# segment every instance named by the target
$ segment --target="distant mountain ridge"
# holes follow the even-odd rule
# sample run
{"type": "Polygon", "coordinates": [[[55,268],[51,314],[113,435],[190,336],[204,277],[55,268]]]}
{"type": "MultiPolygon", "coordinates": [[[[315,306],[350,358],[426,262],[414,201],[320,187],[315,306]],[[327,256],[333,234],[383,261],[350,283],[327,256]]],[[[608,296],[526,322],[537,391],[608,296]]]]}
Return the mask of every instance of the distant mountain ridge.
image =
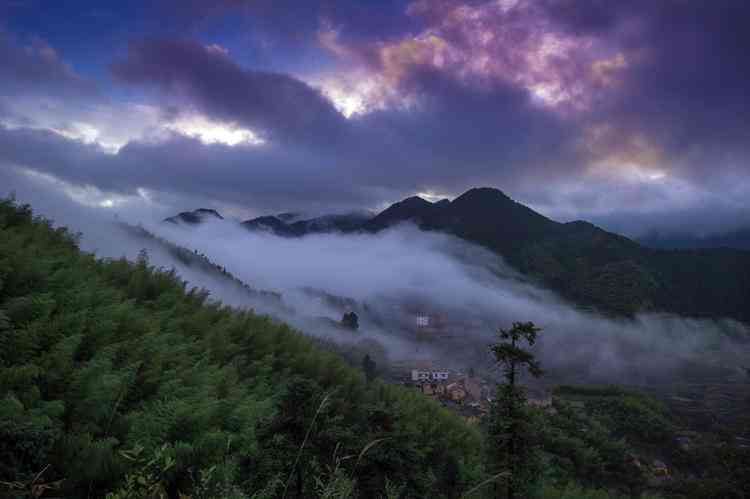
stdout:
{"type": "Polygon", "coordinates": [[[203,208],[200,208],[195,210],[182,212],[174,216],[164,219],[165,222],[176,224],[182,222],[193,225],[201,223],[208,219],[213,218],[223,220],[223,218],[216,210],[203,208]]]}
{"type": "MultiPolygon", "coordinates": [[[[340,214],[333,214],[310,218],[305,218],[303,214],[292,212],[286,212],[275,215],[265,215],[241,222],[242,226],[249,230],[266,231],[280,236],[291,237],[297,237],[312,233],[337,232],[353,232],[361,229],[373,216],[364,212],[355,212],[340,214]]],[[[174,216],[165,218],[164,222],[175,224],[184,223],[190,225],[197,225],[211,219],[223,220],[225,218],[215,210],[211,209],[200,208],[195,210],[182,212],[174,216]]]]}
{"type": "Polygon", "coordinates": [[[307,219],[300,219],[296,214],[285,213],[274,216],[263,216],[242,222],[241,225],[246,228],[252,230],[268,231],[276,235],[288,237],[298,237],[313,233],[338,232],[348,233],[360,230],[371,217],[364,213],[333,214],[307,219]]]}
{"type": "Polygon", "coordinates": [[[277,217],[261,217],[241,223],[247,229],[268,231],[286,237],[297,237],[319,232],[377,232],[404,222],[414,223],[422,229],[449,233],[492,250],[525,275],[558,293],[581,308],[595,310],[617,316],[631,316],[642,311],[660,311],[695,317],[731,318],[750,323],[750,251],[727,249],[712,249],[669,251],[649,248],[623,236],[608,232],[586,221],[562,223],[550,219],[515,201],[497,188],[473,188],[452,201],[444,200],[434,203],[415,196],[394,204],[373,217],[360,219],[335,216],[287,223],[277,217]]]}

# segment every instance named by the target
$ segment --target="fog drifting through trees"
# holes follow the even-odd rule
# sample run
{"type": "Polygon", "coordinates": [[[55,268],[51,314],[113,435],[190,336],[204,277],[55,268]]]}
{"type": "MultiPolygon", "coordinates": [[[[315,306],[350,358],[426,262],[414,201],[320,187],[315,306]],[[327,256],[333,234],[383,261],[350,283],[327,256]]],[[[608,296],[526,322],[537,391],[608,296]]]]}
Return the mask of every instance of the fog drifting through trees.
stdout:
{"type": "Polygon", "coordinates": [[[145,247],[153,264],[174,269],[193,286],[206,287],[216,299],[238,307],[249,307],[274,315],[311,334],[328,336],[339,342],[371,338],[382,344],[392,360],[436,355],[441,362],[459,367],[486,357],[486,345],[492,341],[495,327],[504,327],[516,320],[533,320],[545,330],[536,352],[545,367],[572,375],[575,379],[634,383],[659,380],[667,381],[700,361],[701,370],[722,376],[741,375],[740,364],[748,348],[732,338],[748,337],[747,328],[730,320],[708,321],[651,313],[642,314],[631,320],[613,319],[575,309],[551,293],[535,286],[506,265],[499,257],[481,248],[445,234],[423,232],[408,224],[375,234],[320,234],[287,239],[267,233],[249,232],[232,220],[214,221],[197,226],[177,226],[152,220],[144,223],[145,228],[168,241],[203,254],[252,287],[281,293],[285,309],[251,301],[217,275],[186,267],[155,242],[135,238],[118,222],[139,223],[145,216],[144,212],[122,213],[116,222],[112,210],[86,207],[42,188],[43,182],[14,179],[19,201],[32,203],[37,212],[82,233],[81,248],[103,257],[134,257],[145,247]],[[414,302],[435,311],[443,311],[451,321],[471,325],[452,332],[454,339],[446,343],[417,344],[402,326],[410,320],[397,305],[414,302]],[[312,319],[324,317],[339,321],[341,312],[302,290],[310,288],[368,305],[372,316],[364,318],[356,336],[320,324],[312,319]],[[291,306],[295,314],[284,312],[291,306]]]}

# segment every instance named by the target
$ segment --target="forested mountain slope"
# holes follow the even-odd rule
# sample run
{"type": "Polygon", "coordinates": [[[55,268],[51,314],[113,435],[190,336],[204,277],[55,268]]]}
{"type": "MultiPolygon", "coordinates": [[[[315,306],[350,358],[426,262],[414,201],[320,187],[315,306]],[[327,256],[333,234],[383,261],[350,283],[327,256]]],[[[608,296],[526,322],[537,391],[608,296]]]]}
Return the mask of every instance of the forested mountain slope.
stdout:
{"type": "Polygon", "coordinates": [[[545,217],[512,199],[497,189],[477,188],[468,191],[451,202],[430,203],[419,198],[411,198],[393,205],[366,224],[367,230],[379,230],[404,221],[414,221],[423,229],[444,231],[489,248],[502,256],[514,267],[584,308],[594,308],[614,315],[629,315],[648,310],[669,312],[692,317],[729,317],[750,323],[750,251],[723,249],[687,251],[667,251],[647,248],[625,237],[609,232],[583,221],[560,223],[545,217]]]}
{"type": "Polygon", "coordinates": [[[667,312],[696,318],[732,318],[750,324],[750,251],[725,248],[686,250],[669,250],[649,248],[623,236],[606,231],[588,222],[580,221],[561,223],[548,218],[513,200],[497,188],[474,188],[452,201],[444,200],[434,203],[415,196],[396,203],[368,220],[353,218],[334,219],[327,224],[302,221],[290,224],[275,216],[260,217],[243,223],[247,229],[269,231],[281,236],[296,237],[319,232],[377,232],[404,222],[413,222],[423,229],[446,232],[494,251],[518,270],[582,308],[593,309],[615,316],[630,316],[643,311],[667,312]]]}
{"type": "Polygon", "coordinates": [[[393,205],[367,223],[365,229],[378,231],[404,221],[412,221],[425,229],[449,232],[466,240],[483,245],[499,254],[520,271],[561,294],[579,306],[617,315],[629,315],[648,310],[669,312],[692,317],[729,317],[750,323],[750,252],[730,249],[683,251],[669,251],[646,248],[627,238],[604,230],[586,222],[559,223],[545,217],[510,198],[497,189],[479,188],[468,191],[451,202],[430,203],[420,198],[411,198],[393,205]]]}
{"type": "Polygon", "coordinates": [[[422,395],[375,381],[367,383],[361,373],[346,366],[336,355],[320,350],[313,340],[269,318],[231,309],[207,300],[206,291],[189,290],[173,272],[155,271],[144,257],[134,263],[123,260],[103,261],[79,251],[74,236],[32,215],[29,207],[0,202],[0,482],[27,482],[42,471],[37,481],[61,488],[54,494],[63,497],[99,497],[120,490],[114,497],[131,497],[138,487],[154,487],[175,498],[181,493],[202,497],[280,497],[286,487],[286,497],[317,497],[331,483],[345,476],[353,478],[361,497],[381,497],[387,487],[400,488],[407,497],[455,497],[481,477],[479,432],[422,395]]]}

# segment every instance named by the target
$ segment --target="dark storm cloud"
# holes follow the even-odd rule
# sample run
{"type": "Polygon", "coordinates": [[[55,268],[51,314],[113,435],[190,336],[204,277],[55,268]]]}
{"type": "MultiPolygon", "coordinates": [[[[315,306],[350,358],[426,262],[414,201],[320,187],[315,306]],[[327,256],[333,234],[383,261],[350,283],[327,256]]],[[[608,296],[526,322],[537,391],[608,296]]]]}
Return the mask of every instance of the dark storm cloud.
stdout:
{"type": "Polygon", "coordinates": [[[200,111],[217,119],[243,125],[262,135],[278,140],[294,139],[304,141],[315,140],[317,135],[325,135],[327,139],[334,138],[342,127],[343,119],[327,99],[309,85],[288,75],[242,69],[221,52],[190,41],[162,40],[147,40],[131,43],[127,58],[113,65],[114,75],[127,83],[157,85],[168,95],[178,94],[187,100],[184,104],[196,106],[200,111]]]}
{"type": "MultiPolygon", "coordinates": [[[[182,198],[235,204],[261,213],[295,209],[317,211],[357,208],[376,204],[382,200],[401,195],[401,191],[385,192],[381,188],[349,182],[351,176],[345,171],[327,168],[337,158],[322,156],[320,152],[310,153],[303,148],[238,146],[232,147],[220,144],[206,145],[196,139],[178,135],[154,142],[131,142],[112,155],[95,145],[68,139],[54,132],[28,129],[10,129],[0,126],[0,168],[20,167],[51,175],[74,185],[91,186],[106,192],[133,196],[141,188],[182,198]]],[[[191,208],[190,202],[183,203],[177,199],[180,209],[191,208]]]]}
{"type": "MultiPolygon", "coordinates": [[[[291,76],[244,70],[221,53],[193,43],[163,40],[134,43],[126,60],[114,65],[114,73],[124,81],[160,87],[166,99],[180,93],[185,107],[196,107],[212,119],[231,122],[268,135],[268,143],[259,147],[206,146],[179,136],[165,143],[131,142],[116,156],[128,173],[121,181],[132,183],[135,178],[145,186],[197,192],[257,208],[292,208],[306,202],[341,207],[370,206],[384,200],[394,200],[418,190],[431,189],[453,192],[490,179],[513,185],[533,171],[545,170],[552,162],[571,155],[565,148],[571,137],[564,123],[552,114],[531,105],[526,92],[507,85],[471,86],[449,75],[424,67],[413,67],[400,83],[400,91],[416,97],[416,105],[374,112],[347,120],[337,112],[329,101],[316,90],[291,76]]],[[[118,185],[109,178],[96,179],[94,174],[91,181],[118,185]]],[[[106,177],[106,170],[92,172],[106,177]]]]}
{"type": "Polygon", "coordinates": [[[400,84],[400,91],[416,97],[418,104],[413,108],[374,112],[353,120],[367,143],[384,144],[373,153],[382,167],[382,174],[394,183],[406,180],[413,189],[431,188],[443,192],[457,192],[479,184],[491,182],[509,189],[516,188],[528,179],[539,176],[556,177],[568,173],[566,165],[574,165],[575,151],[570,147],[571,129],[557,115],[531,104],[527,91],[505,84],[484,85],[468,83],[449,74],[425,67],[414,67],[400,84]]]}
{"type": "MultiPolygon", "coordinates": [[[[95,146],[69,140],[55,133],[24,129],[0,129],[0,161],[45,172],[73,183],[93,186],[106,191],[133,193],[139,187],[233,203],[258,211],[349,209],[376,206],[384,200],[394,201],[420,190],[464,190],[490,175],[512,186],[520,177],[514,166],[525,165],[529,171],[541,169],[553,157],[562,157],[567,139],[563,124],[552,115],[531,107],[524,92],[509,87],[469,88],[448,76],[422,69],[403,82],[404,89],[420,97],[420,104],[413,108],[375,112],[348,121],[339,116],[334,127],[313,129],[311,134],[285,134],[279,143],[272,139],[262,146],[244,145],[232,147],[218,144],[206,145],[197,140],[176,134],[163,141],[131,141],[113,156],[95,146]]],[[[215,119],[233,118],[242,124],[287,133],[298,121],[297,111],[305,104],[269,116],[244,107],[243,93],[259,94],[266,90],[263,79],[242,78],[246,86],[261,81],[261,89],[244,87],[237,103],[229,100],[237,82],[227,81],[228,91],[209,78],[209,82],[169,80],[180,87],[195,86],[202,89],[200,108],[215,119]],[[292,125],[279,120],[285,116],[292,125]],[[272,128],[263,120],[269,117],[272,128]]],[[[312,96],[314,106],[321,102],[321,96],[306,91],[301,95],[312,96]]],[[[196,72],[200,77],[211,73],[196,72]]]]}

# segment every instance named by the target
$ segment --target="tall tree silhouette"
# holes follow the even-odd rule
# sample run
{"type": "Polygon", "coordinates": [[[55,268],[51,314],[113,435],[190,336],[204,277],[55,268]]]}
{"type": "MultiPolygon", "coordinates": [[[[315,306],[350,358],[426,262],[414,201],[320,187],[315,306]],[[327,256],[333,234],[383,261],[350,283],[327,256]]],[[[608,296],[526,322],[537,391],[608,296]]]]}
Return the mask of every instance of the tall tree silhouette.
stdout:
{"type": "Polygon", "coordinates": [[[491,345],[490,349],[496,363],[502,370],[504,382],[498,385],[496,398],[491,409],[489,432],[489,460],[499,471],[506,470],[511,472],[505,487],[496,486],[497,496],[511,499],[527,496],[537,474],[538,464],[538,456],[530,412],[526,404],[526,395],[524,389],[518,385],[519,378],[524,371],[535,377],[542,376],[542,370],[532,354],[522,348],[525,344],[533,346],[541,329],[530,322],[515,322],[510,330],[499,329],[498,342],[491,345]]]}

